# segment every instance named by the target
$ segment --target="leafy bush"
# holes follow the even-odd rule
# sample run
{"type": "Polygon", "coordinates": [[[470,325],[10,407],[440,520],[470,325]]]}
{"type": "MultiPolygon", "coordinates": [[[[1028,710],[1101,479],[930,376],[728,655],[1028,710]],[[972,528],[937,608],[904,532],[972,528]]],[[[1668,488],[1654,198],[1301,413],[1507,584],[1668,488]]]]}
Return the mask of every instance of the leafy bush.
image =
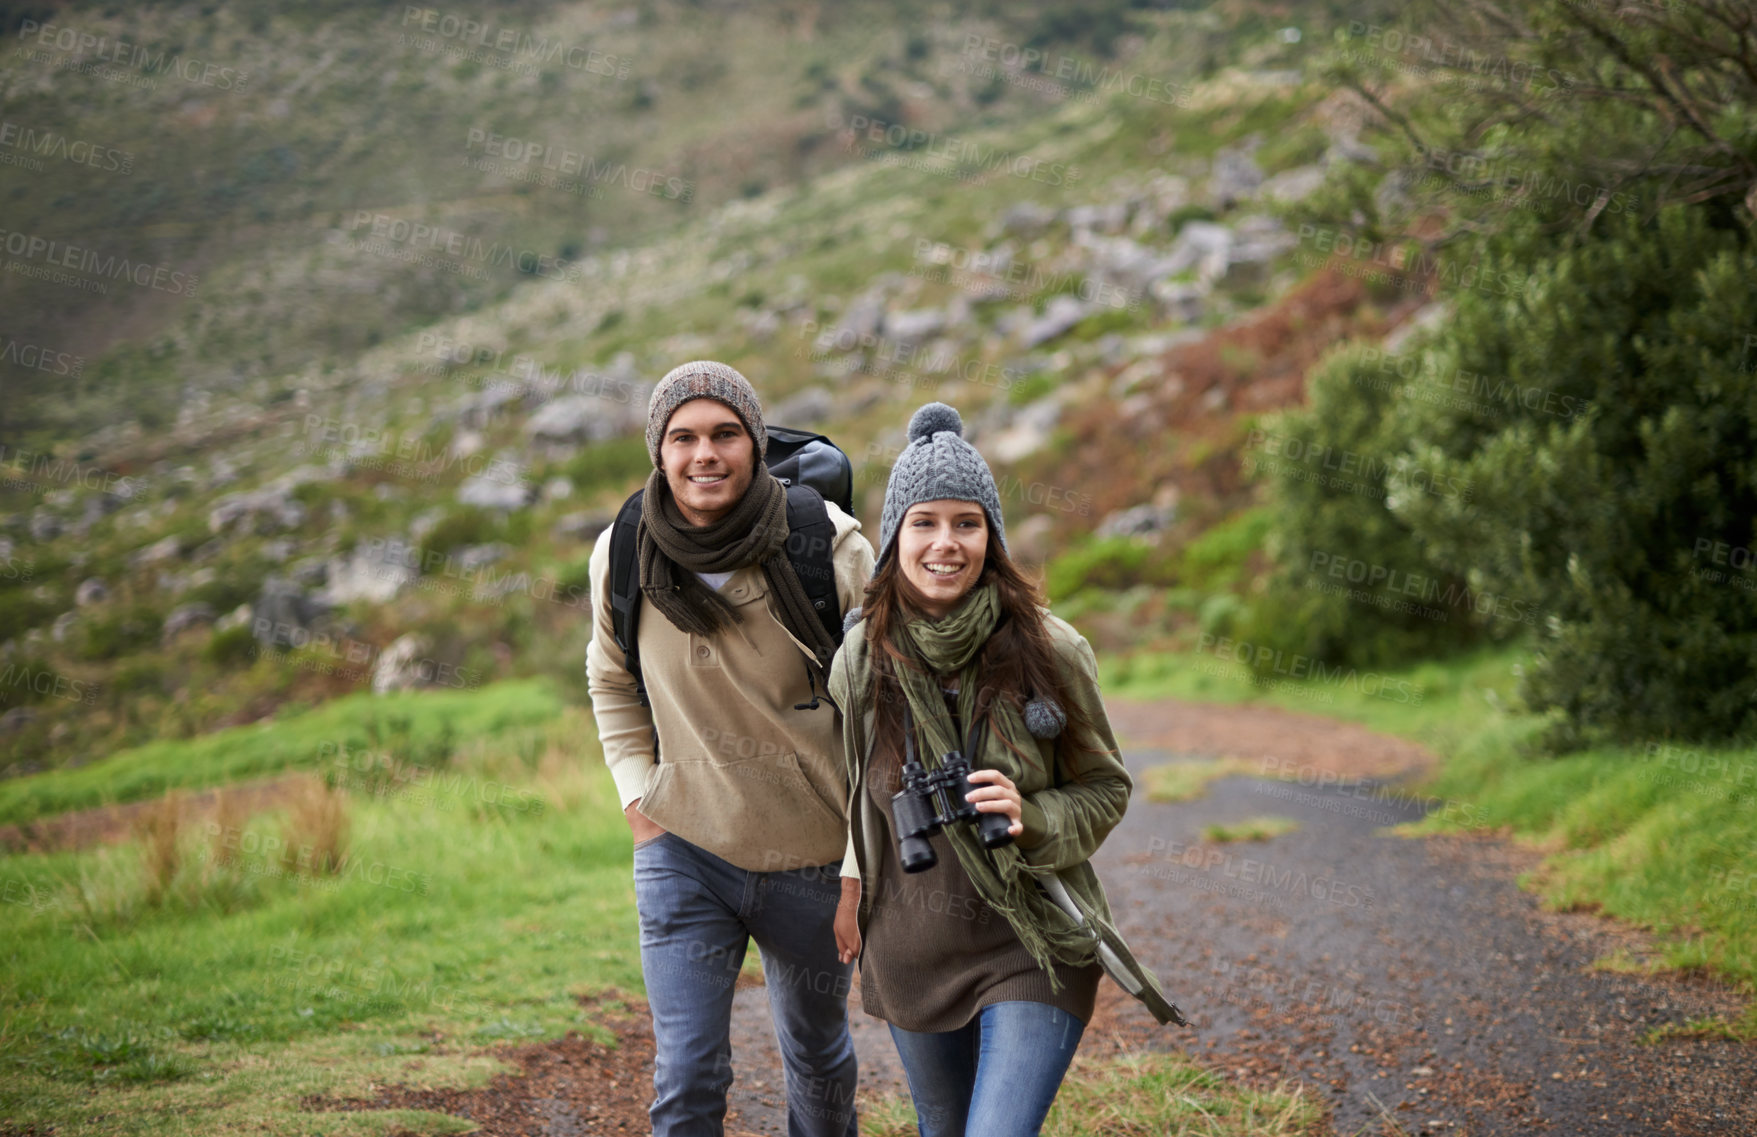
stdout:
{"type": "Polygon", "coordinates": [[[248,667],[256,655],[256,644],[249,626],[238,626],[216,633],[208,642],[203,653],[210,662],[227,669],[248,667]]]}
{"type": "Polygon", "coordinates": [[[1201,589],[1229,588],[1240,579],[1251,556],[1261,549],[1272,524],[1272,513],[1267,508],[1257,507],[1239,513],[1212,527],[1188,543],[1183,550],[1180,577],[1182,584],[1201,589]]]}
{"type": "Polygon", "coordinates": [[[1520,692],[1534,710],[1563,712],[1550,744],[1567,747],[1591,739],[1724,738],[1757,734],[1757,613],[1751,548],[1757,541],[1757,399],[1748,343],[1757,318],[1744,234],[1711,226],[1705,211],[1672,208],[1647,226],[1628,219],[1607,222],[1594,239],[1540,261],[1512,296],[1466,291],[1451,324],[1425,347],[1404,357],[1361,348],[1334,356],[1311,381],[1311,407],[1253,433],[1254,455],[1271,472],[1276,487],[1275,574],[1241,635],[1332,661],[1364,666],[1530,633],[1537,643],[1520,692]]]}
{"type": "MultiPolygon", "coordinates": [[[[1381,352],[1354,347],[1331,356],[1308,380],[1309,408],[1268,418],[1247,436],[1245,469],[1271,479],[1275,522],[1264,543],[1275,565],[1265,594],[1239,629],[1240,637],[1260,645],[1358,667],[1380,667],[1449,650],[1476,638],[1465,611],[1427,600],[1459,597],[1462,581],[1430,558],[1412,529],[1386,506],[1390,494],[1415,480],[1412,471],[1393,472],[1392,460],[1402,447],[1393,413],[1402,382],[1395,372],[1381,373],[1381,352]],[[1420,595],[1421,604],[1405,592],[1413,583],[1420,595]]],[[[1265,669],[1277,665],[1273,655],[1263,657],[1265,669]]]]}
{"type": "Polygon", "coordinates": [[[1168,585],[1174,582],[1171,561],[1163,548],[1135,537],[1117,536],[1089,540],[1052,559],[1045,568],[1045,586],[1052,603],[1067,599],[1087,589],[1118,590],[1142,583],[1168,585]]]}
{"type": "Polygon", "coordinates": [[[35,595],[34,591],[20,588],[0,592],[0,642],[4,642],[22,634],[31,629],[49,623],[65,605],[50,599],[44,599],[35,595]]]}
{"type": "Polygon", "coordinates": [[[1751,372],[1757,305],[1748,240],[1741,231],[1713,229],[1703,211],[1673,208],[1650,226],[1613,222],[1605,236],[1544,266],[1521,298],[1462,305],[1454,328],[1424,361],[1424,371],[1470,392],[1465,403],[1410,403],[1407,458],[1472,487],[1470,502],[1415,495],[1391,504],[1438,558],[1468,570],[1473,586],[1498,598],[1497,609],[1521,601],[1535,609],[1544,631],[1521,693],[1535,709],[1564,711],[1569,726],[1552,740],[1571,744],[1587,736],[1713,739],[1757,735],[1757,605],[1757,565],[1750,554],[1757,537],[1757,389],[1751,372]]]}
{"type": "Polygon", "coordinates": [[[156,646],[162,625],[162,615],[143,609],[127,609],[105,618],[81,618],[74,637],[74,649],[76,657],[86,660],[112,659],[141,649],[156,646]]]}

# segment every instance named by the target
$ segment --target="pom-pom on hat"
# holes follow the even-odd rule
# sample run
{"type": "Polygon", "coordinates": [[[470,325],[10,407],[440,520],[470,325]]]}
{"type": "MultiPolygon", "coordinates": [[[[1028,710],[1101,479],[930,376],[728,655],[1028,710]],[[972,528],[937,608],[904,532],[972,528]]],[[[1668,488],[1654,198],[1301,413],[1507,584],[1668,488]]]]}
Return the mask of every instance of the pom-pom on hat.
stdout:
{"type": "Polygon", "coordinates": [[[921,407],[913,414],[908,429],[909,442],[891,468],[881,519],[879,562],[889,557],[900,522],[910,507],[923,502],[946,499],[978,502],[986,513],[990,530],[1003,549],[1007,547],[998,490],[988,465],[977,450],[962,437],[963,425],[959,412],[944,403],[932,402],[921,407]]]}

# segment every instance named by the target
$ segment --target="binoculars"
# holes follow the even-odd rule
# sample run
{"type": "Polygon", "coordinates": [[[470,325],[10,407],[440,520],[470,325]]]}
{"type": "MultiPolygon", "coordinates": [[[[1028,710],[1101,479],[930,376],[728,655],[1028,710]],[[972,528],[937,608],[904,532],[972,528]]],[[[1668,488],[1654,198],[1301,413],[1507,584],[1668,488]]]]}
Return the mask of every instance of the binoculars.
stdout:
{"type": "Polygon", "coordinates": [[[914,873],[933,868],[938,859],[928,839],[944,827],[959,822],[976,822],[979,838],[986,849],[996,849],[1011,843],[1010,821],[1004,814],[979,811],[965,796],[980,786],[970,781],[971,768],[961,752],[954,750],[943,756],[939,768],[930,773],[913,757],[901,767],[903,788],[892,795],[893,819],[897,834],[900,862],[905,872],[914,873]]]}

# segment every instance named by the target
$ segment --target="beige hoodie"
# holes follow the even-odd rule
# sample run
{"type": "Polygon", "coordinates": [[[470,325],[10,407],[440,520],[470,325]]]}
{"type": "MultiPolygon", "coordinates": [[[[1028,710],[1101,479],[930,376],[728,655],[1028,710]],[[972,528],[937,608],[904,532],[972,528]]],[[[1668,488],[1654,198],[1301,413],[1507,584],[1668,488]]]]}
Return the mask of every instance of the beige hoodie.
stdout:
{"type": "MultiPolygon", "coordinates": [[[[639,798],[641,812],[661,827],[743,869],[768,872],[844,861],[848,845],[843,809],[847,795],[840,714],[826,697],[812,710],[794,709],[813,698],[807,663],[811,652],[783,626],[768,598],[767,579],[756,565],[739,569],[718,589],[743,618],[711,639],[680,632],[660,611],[644,605],[639,618],[639,652],[651,709],[642,707],[612,628],[609,585],[611,528],[596,540],[589,569],[595,626],[586,661],[588,685],[605,758],[624,807],[639,798]]],[[[835,530],[832,558],[842,612],[859,607],[875,556],[857,520],[826,502],[835,530]]]]}

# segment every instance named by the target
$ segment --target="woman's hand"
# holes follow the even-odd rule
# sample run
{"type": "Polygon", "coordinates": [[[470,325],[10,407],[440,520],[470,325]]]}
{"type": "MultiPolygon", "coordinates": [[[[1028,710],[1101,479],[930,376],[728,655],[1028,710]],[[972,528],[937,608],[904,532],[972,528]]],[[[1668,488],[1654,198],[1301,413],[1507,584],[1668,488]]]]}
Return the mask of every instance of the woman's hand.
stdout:
{"type": "Polygon", "coordinates": [[[847,964],[858,958],[861,946],[861,937],[858,925],[858,910],[861,893],[861,883],[859,878],[846,876],[841,879],[841,893],[833,923],[834,933],[840,962],[847,964]]]}
{"type": "Polygon", "coordinates": [[[972,782],[993,784],[983,785],[968,794],[966,800],[974,804],[980,812],[1004,814],[1010,821],[1009,833],[1016,838],[1022,833],[1022,798],[1015,784],[1000,771],[993,769],[973,771],[968,777],[972,782]]]}

